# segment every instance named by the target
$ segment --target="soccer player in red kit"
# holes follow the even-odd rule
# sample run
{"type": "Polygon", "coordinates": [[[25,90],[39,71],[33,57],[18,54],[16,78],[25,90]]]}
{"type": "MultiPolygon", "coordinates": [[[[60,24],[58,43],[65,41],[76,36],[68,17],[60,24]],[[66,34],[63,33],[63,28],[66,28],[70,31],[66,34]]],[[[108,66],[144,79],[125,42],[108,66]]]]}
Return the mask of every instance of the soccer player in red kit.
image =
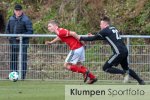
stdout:
{"type": "Polygon", "coordinates": [[[89,76],[89,81],[86,83],[91,84],[92,84],[97,81],[97,78],[90,72],[89,71],[86,67],[82,65],[82,62],[85,61],[85,53],[84,48],[82,42],[81,43],[78,39],[78,34],[77,36],[76,32],[70,31],[66,29],[62,28],[59,28],[59,26],[57,22],[53,20],[52,20],[50,21],[49,21],[48,25],[48,29],[50,32],[54,32],[57,36],[56,38],[51,41],[46,41],[45,44],[49,45],[54,43],[58,41],[60,41],[64,42],[69,46],[70,50],[70,51],[66,59],[64,64],[65,68],[72,71],[73,72],[82,73],[84,77],[84,82],[86,82],[89,76]]]}

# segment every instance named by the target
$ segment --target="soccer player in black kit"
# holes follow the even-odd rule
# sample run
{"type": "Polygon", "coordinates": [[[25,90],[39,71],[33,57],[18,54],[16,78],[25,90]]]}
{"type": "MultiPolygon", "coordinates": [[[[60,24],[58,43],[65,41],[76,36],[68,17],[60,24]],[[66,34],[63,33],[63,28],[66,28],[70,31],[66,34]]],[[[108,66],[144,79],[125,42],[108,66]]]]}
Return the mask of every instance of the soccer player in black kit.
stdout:
{"type": "Polygon", "coordinates": [[[107,41],[110,46],[111,46],[113,53],[112,57],[111,55],[109,59],[110,60],[107,60],[103,67],[103,70],[106,72],[113,74],[121,74],[125,76],[124,78],[124,82],[127,82],[129,78],[129,75],[135,79],[137,80],[140,85],[145,85],[145,83],[133,70],[129,68],[128,63],[128,58],[127,60],[128,55],[128,51],[126,46],[122,39],[121,38],[119,34],[119,32],[116,28],[111,26],[110,19],[106,16],[101,19],[100,24],[101,31],[100,31],[94,35],[90,35],[87,37],[79,37],[80,41],[88,41],[103,40],[107,41]],[[119,63],[123,69],[123,70],[118,69],[118,68],[112,66],[117,66],[119,63]]]}

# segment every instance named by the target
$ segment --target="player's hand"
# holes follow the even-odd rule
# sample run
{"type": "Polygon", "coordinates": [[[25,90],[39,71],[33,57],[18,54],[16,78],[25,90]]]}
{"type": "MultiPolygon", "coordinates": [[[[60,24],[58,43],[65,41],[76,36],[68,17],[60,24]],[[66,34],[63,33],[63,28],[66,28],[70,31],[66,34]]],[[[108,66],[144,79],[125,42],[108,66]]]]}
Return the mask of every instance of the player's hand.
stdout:
{"type": "Polygon", "coordinates": [[[49,41],[45,41],[46,46],[47,45],[51,45],[52,43],[49,41]]]}
{"type": "Polygon", "coordinates": [[[92,33],[88,33],[88,36],[93,36],[92,33]]]}
{"type": "Polygon", "coordinates": [[[16,40],[20,40],[19,36],[18,38],[17,36],[16,40]]]}
{"type": "Polygon", "coordinates": [[[83,41],[79,41],[84,45],[85,45],[85,42],[83,41]]]}

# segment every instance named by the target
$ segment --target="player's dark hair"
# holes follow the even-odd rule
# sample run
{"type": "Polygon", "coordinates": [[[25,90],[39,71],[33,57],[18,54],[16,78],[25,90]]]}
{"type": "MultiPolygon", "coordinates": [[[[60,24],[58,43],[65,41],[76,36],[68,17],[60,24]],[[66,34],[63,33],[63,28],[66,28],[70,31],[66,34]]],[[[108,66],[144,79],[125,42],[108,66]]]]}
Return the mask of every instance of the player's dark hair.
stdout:
{"type": "Polygon", "coordinates": [[[106,16],[105,16],[101,18],[101,21],[104,21],[108,23],[109,24],[111,24],[110,18],[106,16]]]}
{"type": "Polygon", "coordinates": [[[47,23],[50,24],[51,24],[59,26],[59,23],[55,20],[51,20],[47,23]]]}

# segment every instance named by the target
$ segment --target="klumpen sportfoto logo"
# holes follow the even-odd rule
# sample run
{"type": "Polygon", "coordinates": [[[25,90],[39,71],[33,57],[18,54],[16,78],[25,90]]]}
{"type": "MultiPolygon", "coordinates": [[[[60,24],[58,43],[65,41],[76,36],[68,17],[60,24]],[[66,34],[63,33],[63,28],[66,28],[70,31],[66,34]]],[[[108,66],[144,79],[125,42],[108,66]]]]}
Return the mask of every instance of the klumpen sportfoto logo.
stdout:
{"type": "Polygon", "coordinates": [[[111,97],[115,96],[120,95],[118,96],[127,95],[125,96],[131,95],[135,95],[133,96],[138,95],[145,95],[145,91],[143,90],[137,89],[135,90],[131,88],[117,90],[109,88],[104,90],[105,89],[102,90],[98,89],[94,90],[90,89],[91,90],[87,89],[81,89],[74,88],[70,89],[70,95],[83,96],[83,95],[91,97],[95,95],[99,96],[97,95],[103,95],[103,96],[107,95],[108,96],[113,96],[111,97]]]}
{"type": "Polygon", "coordinates": [[[132,85],[66,85],[65,88],[65,100],[99,100],[100,98],[104,100],[119,100],[123,99],[130,100],[134,100],[135,97],[135,100],[137,100],[138,97],[138,100],[148,100],[148,99],[150,96],[150,86],[144,85],[146,86],[132,85]]]}

